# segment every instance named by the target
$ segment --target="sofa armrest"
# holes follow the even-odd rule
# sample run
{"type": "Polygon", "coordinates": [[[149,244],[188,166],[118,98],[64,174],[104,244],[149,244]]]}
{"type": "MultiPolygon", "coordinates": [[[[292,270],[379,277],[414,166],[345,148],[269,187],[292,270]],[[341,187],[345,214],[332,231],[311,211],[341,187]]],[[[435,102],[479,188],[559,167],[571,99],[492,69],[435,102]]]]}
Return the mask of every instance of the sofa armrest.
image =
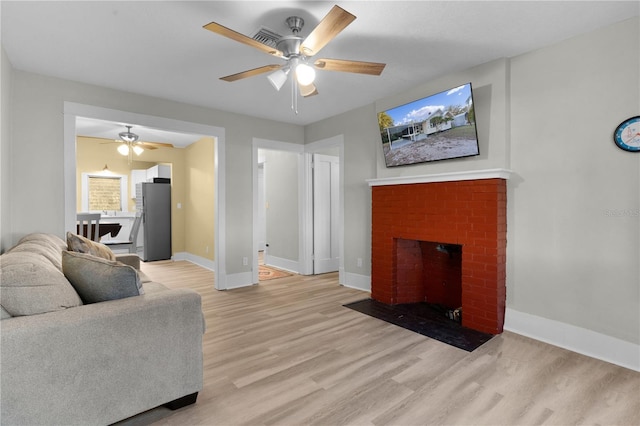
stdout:
{"type": "Polygon", "coordinates": [[[202,344],[203,326],[200,295],[189,289],[172,289],[134,297],[99,303],[34,316],[9,318],[2,321],[0,351],[2,362],[0,415],[4,424],[110,424],[201,390],[203,383],[202,344]]]}
{"type": "Polygon", "coordinates": [[[140,259],[138,255],[134,254],[127,253],[125,254],[116,254],[116,260],[125,264],[133,267],[137,270],[140,270],[140,259]]]}

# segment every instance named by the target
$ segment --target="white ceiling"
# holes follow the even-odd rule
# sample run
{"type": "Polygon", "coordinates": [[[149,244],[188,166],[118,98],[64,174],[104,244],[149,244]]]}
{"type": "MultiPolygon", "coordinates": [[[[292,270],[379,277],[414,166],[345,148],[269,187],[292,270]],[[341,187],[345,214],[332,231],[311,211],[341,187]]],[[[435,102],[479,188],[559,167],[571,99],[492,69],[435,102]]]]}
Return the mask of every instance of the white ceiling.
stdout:
{"type": "Polygon", "coordinates": [[[639,14],[640,2],[584,1],[313,1],[67,1],[10,1],[1,2],[2,42],[13,68],[196,105],[301,125],[306,125],[404,91],[440,76],[503,57],[512,57],[639,14]],[[320,95],[300,100],[297,115],[291,110],[291,93],[288,84],[278,93],[268,82],[265,74],[231,83],[219,80],[223,76],[281,61],[262,52],[203,29],[203,25],[214,21],[250,37],[263,25],[283,35],[290,33],[283,20],[292,15],[302,16],[305,21],[302,37],[306,36],[330,10],[335,3],[357,16],[356,20],[323,49],[316,57],[359,60],[388,63],[381,77],[319,70],[316,83],[320,95]]]}
{"type": "Polygon", "coordinates": [[[83,117],[76,117],[76,135],[83,136],[120,140],[118,133],[127,131],[126,125],[132,125],[131,132],[139,136],[139,142],[146,142],[167,143],[171,144],[176,148],[183,148],[201,139],[204,135],[177,132],[143,126],[132,123],[115,122],[83,117]]]}

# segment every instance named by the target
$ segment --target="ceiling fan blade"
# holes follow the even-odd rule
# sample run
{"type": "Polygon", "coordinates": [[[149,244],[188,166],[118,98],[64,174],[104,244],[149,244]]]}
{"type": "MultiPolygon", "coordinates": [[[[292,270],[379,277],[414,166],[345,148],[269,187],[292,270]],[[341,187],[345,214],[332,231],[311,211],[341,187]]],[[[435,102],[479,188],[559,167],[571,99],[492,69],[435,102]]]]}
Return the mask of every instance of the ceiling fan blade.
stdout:
{"type": "Polygon", "coordinates": [[[91,136],[89,136],[78,134],[77,137],[89,138],[90,139],[102,140],[104,142],[100,142],[100,144],[121,144],[125,142],[123,140],[105,137],[91,136]]]}
{"type": "Polygon", "coordinates": [[[245,71],[220,78],[222,80],[229,82],[231,82],[246,78],[251,77],[268,72],[276,70],[282,68],[283,65],[272,64],[257,68],[245,71]]]}
{"type": "Polygon", "coordinates": [[[330,11],[305,39],[300,47],[300,52],[306,56],[312,56],[316,54],[328,43],[334,38],[356,18],[356,16],[335,5],[330,11]]]}
{"type": "Polygon", "coordinates": [[[310,85],[304,85],[298,84],[299,92],[303,97],[308,97],[316,95],[319,93],[317,89],[313,83],[308,84],[310,85]]]}
{"type": "Polygon", "coordinates": [[[319,59],[314,62],[314,66],[322,70],[346,72],[375,75],[380,75],[387,64],[380,63],[357,61],[333,59],[319,59]]]}
{"type": "Polygon", "coordinates": [[[137,142],[136,144],[141,146],[145,149],[155,149],[164,147],[169,148],[174,148],[174,145],[170,143],[150,142],[137,142]]]}
{"type": "Polygon", "coordinates": [[[202,27],[208,30],[233,40],[255,48],[273,56],[282,57],[283,53],[277,49],[257,41],[249,37],[223,26],[215,22],[212,22],[202,27]]]}
{"type": "MultiPolygon", "coordinates": [[[[170,143],[152,142],[137,141],[134,145],[138,145],[146,149],[156,149],[162,147],[174,148],[174,145],[170,143]]],[[[121,140],[94,136],[87,136],[77,135],[79,136],[93,139],[102,140],[101,144],[120,144],[125,143],[121,140]]]]}

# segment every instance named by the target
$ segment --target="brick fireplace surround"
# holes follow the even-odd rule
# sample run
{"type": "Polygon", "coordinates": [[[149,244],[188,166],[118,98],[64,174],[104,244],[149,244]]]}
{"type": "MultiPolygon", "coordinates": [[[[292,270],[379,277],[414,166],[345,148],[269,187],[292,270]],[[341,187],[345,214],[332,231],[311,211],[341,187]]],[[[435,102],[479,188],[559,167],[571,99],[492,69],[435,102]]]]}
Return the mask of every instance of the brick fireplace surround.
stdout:
{"type": "Polygon", "coordinates": [[[371,294],[372,299],[391,305],[403,303],[431,302],[428,291],[414,288],[424,284],[407,283],[405,266],[407,257],[419,257],[405,251],[412,241],[418,246],[431,243],[462,246],[461,286],[462,326],[492,334],[500,334],[503,330],[506,294],[506,180],[511,172],[501,169],[481,171],[441,174],[403,178],[373,179],[368,181],[372,189],[372,261],[371,294]]]}

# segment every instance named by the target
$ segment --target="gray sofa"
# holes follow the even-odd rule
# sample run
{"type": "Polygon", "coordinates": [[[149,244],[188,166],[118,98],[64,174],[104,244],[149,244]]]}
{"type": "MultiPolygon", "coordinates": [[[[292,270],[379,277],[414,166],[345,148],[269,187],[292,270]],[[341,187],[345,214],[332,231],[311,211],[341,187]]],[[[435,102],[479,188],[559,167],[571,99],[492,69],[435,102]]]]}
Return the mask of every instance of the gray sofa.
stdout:
{"type": "Polygon", "coordinates": [[[196,292],[185,289],[169,289],[159,283],[149,281],[139,270],[139,258],[134,255],[119,255],[116,260],[131,266],[118,265],[119,269],[138,277],[143,294],[95,303],[84,303],[63,272],[62,253],[68,249],[67,242],[52,234],[30,234],[0,257],[0,361],[0,423],[37,425],[44,424],[110,424],[162,405],[175,409],[194,402],[203,384],[202,339],[204,328],[200,297],[196,292]]]}

